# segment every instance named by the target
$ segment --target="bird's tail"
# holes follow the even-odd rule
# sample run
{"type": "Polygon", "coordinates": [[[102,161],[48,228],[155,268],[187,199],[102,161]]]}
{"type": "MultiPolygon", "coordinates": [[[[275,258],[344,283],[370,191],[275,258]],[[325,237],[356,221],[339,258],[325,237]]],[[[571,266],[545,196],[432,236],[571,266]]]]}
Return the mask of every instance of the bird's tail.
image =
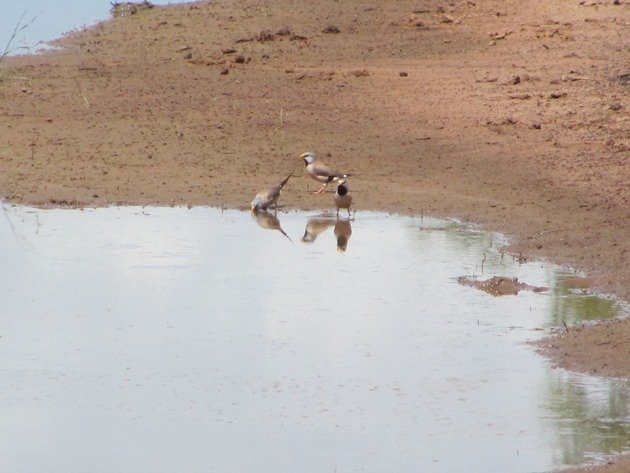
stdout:
{"type": "Polygon", "coordinates": [[[355,175],[354,173],[345,173],[343,174],[339,174],[334,177],[334,181],[337,181],[341,179],[345,179],[352,176],[356,176],[355,175]]]}
{"type": "Polygon", "coordinates": [[[292,175],[293,174],[292,172],[279,184],[280,190],[284,186],[292,175]]]}

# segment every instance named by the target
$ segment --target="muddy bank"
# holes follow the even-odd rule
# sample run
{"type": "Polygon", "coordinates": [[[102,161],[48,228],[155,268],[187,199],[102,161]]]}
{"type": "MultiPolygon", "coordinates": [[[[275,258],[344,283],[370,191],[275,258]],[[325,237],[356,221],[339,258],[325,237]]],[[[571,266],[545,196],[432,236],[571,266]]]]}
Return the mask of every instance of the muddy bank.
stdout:
{"type": "Polygon", "coordinates": [[[579,473],[583,472],[604,473],[627,473],[630,469],[630,456],[622,456],[624,457],[619,457],[612,460],[603,465],[594,466],[585,468],[566,470],[562,473],[579,473]]]}
{"type": "MultiPolygon", "coordinates": [[[[129,204],[246,206],[256,191],[292,171],[297,172],[282,197],[283,205],[308,209],[332,207],[332,194],[310,195],[318,184],[304,176],[299,154],[311,148],[336,169],[355,173],[352,183],[356,209],[372,209],[405,213],[456,216],[508,234],[516,241],[510,249],[522,258],[545,258],[585,270],[595,278],[596,287],[627,299],[630,295],[630,173],[627,162],[630,149],[625,39],[628,21],[628,6],[559,1],[547,6],[531,1],[452,2],[450,7],[430,2],[294,2],[270,1],[264,3],[223,1],[167,8],[142,9],[63,40],[63,52],[4,60],[0,72],[0,196],[7,201],[45,206],[129,204]]],[[[553,340],[554,350],[547,351],[560,365],[581,371],[630,376],[630,321],[587,329],[553,340]]]]}

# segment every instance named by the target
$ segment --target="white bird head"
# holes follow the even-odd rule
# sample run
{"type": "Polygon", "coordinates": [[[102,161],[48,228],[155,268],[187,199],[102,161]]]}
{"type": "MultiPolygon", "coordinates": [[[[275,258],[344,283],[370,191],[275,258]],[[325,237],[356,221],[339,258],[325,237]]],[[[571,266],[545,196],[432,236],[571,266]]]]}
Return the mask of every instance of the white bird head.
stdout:
{"type": "Polygon", "coordinates": [[[302,153],[299,157],[304,160],[305,164],[307,165],[311,164],[317,160],[315,153],[310,151],[309,151],[302,153]]]}

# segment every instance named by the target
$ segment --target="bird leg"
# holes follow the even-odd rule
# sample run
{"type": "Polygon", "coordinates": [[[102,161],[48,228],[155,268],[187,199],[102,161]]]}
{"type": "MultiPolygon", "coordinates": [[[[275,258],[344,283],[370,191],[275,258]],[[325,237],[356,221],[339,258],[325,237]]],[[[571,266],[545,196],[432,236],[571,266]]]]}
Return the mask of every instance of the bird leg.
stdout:
{"type": "Polygon", "coordinates": [[[326,187],[328,183],[324,183],[321,188],[317,190],[312,192],[312,194],[321,194],[324,190],[326,187]]]}

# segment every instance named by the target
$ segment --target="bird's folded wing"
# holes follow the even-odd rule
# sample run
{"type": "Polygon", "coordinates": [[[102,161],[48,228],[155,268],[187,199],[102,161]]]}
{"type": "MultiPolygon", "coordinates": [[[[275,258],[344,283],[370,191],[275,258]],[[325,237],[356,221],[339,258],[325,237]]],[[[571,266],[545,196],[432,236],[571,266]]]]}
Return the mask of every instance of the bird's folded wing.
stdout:
{"type": "Polygon", "coordinates": [[[343,175],[339,173],[335,171],[334,171],[326,165],[321,163],[317,162],[313,164],[313,169],[314,173],[321,176],[332,177],[337,177],[343,175]]]}

